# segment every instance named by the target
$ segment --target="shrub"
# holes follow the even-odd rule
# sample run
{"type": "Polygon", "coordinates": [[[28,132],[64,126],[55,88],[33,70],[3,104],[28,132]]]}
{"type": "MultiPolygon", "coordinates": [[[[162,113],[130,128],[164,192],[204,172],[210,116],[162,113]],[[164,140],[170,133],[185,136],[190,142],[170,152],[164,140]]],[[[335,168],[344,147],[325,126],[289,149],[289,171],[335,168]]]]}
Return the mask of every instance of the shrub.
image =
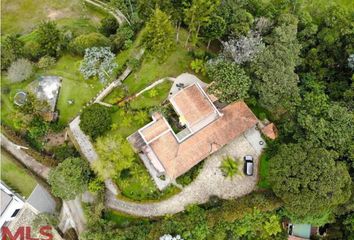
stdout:
{"type": "Polygon", "coordinates": [[[10,81],[14,83],[23,81],[31,77],[32,73],[32,68],[33,70],[32,64],[29,60],[25,59],[19,59],[14,62],[13,62],[8,70],[8,77],[10,81]]]}
{"type": "Polygon", "coordinates": [[[104,35],[108,37],[111,35],[116,33],[117,29],[119,26],[117,20],[112,16],[111,16],[103,18],[100,22],[101,26],[100,25],[99,31],[104,35]]]}
{"type": "Polygon", "coordinates": [[[75,54],[84,55],[86,49],[94,47],[108,47],[110,46],[110,42],[108,38],[101,34],[100,33],[92,32],[93,33],[85,34],[81,35],[75,38],[69,45],[69,49],[75,54]]]}
{"type": "Polygon", "coordinates": [[[97,178],[95,178],[89,182],[88,186],[88,190],[92,193],[97,193],[103,190],[104,190],[104,183],[101,179],[97,178]]]}
{"type": "Polygon", "coordinates": [[[54,57],[48,56],[43,56],[45,57],[41,57],[37,64],[37,67],[40,69],[46,69],[52,66],[56,63],[56,59],[54,57]]]}
{"type": "Polygon", "coordinates": [[[222,162],[220,167],[224,175],[224,176],[228,177],[232,177],[237,174],[239,173],[239,166],[238,162],[234,161],[236,160],[231,157],[232,156],[226,156],[228,157],[224,158],[222,162]]]}
{"type": "Polygon", "coordinates": [[[195,59],[191,62],[190,66],[193,71],[197,73],[201,73],[203,75],[207,74],[206,73],[206,69],[204,63],[204,61],[200,59],[195,59]]]}
{"type": "Polygon", "coordinates": [[[20,40],[14,35],[9,35],[4,38],[1,42],[1,69],[4,70],[8,68],[11,64],[13,62],[20,57],[22,57],[24,52],[24,43],[20,40]]]}
{"type": "Polygon", "coordinates": [[[70,157],[78,157],[79,155],[79,154],[74,147],[67,144],[63,144],[59,146],[57,146],[53,151],[55,160],[62,161],[70,157]]]}
{"type": "Polygon", "coordinates": [[[78,194],[82,193],[86,190],[89,179],[90,174],[90,170],[87,161],[80,158],[68,158],[61,163],[55,168],[50,171],[49,177],[48,181],[51,186],[52,192],[54,196],[62,198],[64,200],[70,200],[75,198],[78,194]]]}
{"type": "Polygon", "coordinates": [[[84,133],[88,135],[94,139],[102,135],[109,130],[110,130],[112,122],[112,118],[108,108],[103,106],[99,104],[94,104],[84,109],[82,114],[81,115],[80,120],[81,118],[80,125],[80,126],[84,133]]]}
{"type": "Polygon", "coordinates": [[[114,52],[117,52],[124,47],[125,49],[129,43],[126,42],[130,40],[133,38],[134,34],[134,32],[129,25],[125,24],[118,29],[116,34],[112,36],[111,37],[113,47],[112,45],[112,47],[114,52]]]}

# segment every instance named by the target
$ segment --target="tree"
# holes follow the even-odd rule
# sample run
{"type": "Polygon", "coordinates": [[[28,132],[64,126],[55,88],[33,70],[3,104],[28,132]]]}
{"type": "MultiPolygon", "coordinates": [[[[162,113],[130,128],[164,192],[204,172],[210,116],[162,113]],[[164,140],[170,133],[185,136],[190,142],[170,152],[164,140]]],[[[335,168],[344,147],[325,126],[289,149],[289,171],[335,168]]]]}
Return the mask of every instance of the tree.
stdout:
{"type": "Polygon", "coordinates": [[[106,136],[98,138],[95,145],[95,148],[100,158],[95,162],[93,167],[95,171],[102,179],[106,179],[120,173],[124,169],[130,168],[135,158],[135,154],[131,147],[130,143],[121,136],[117,134],[111,134],[106,136]]]}
{"type": "Polygon", "coordinates": [[[19,82],[26,80],[31,77],[32,73],[32,68],[33,70],[32,64],[29,60],[21,58],[12,63],[8,70],[8,77],[10,81],[14,83],[19,82]]]}
{"type": "Polygon", "coordinates": [[[226,177],[232,177],[237,174],[239,173],[239,166],[237,162],[230,156],[226,156],[228,157],[224,158],[222,162],[220,167],[223,173],[226,177]]]}
{"type": "Polygon", "coordinates": [[[218,97],[221,101],[229,103],[235,101],[248,97],[248,91],[250,87],[251,81],[244,71],[241,67],[234,63],[222,60],[218,60],[207,63],[207,71],[208,75],[214,82],[210,87],[210,91],[218,97]]]}
{"type": "Polygon", "coordinates": [[[100,33],[92,32],[93,33],[85,34],[81,35],[75,38],[69,45],[69,49],[76,54],[83,55],[85,54],[85,50],[89,48],[98,47],[108,47],[111,45],[109,39],[100,33]]]}
{"type": "Polygon", "coordinates": [[[132,40],[132,39],[134,36],[134,32],[132,28],[127,24],[121,25],[118,29],[116,34],[110,37],[110,38],[112,41],[112,50],[115,52],[117,52],[123,48],[124,50],[127,46],[127,43],[132,40]]]}
{"type": "Polygon", "coordinates": [[[119,26],[117,21],[115,17],[111,16],[103,18],[100,22],[101,25],[99,29],[100,32],[107,37],[108,37],[113,34],[115,34],[119,26]]]}
{"type": "Polygon", "coordinates": [[[219,0],[214,1],[212,0],[193,0],[190,2],[184,2],[184,21],[188,26],[189,31],[188,36],[186,40],[186,46],[189,41],[192,35],[192,40],[193,46],[197,42],[199,34],[201,27],[209,25],[211,21],[211,17],[214,13],[216,9],[220,4],[219,0]]]}
{"type": "Polygon", "coordinates": [[[225,21],[222,17],[215,15],[213,15],[209,24],[205,26],[201,27],[201,32],[203,37],[208,41],[207,47],[209,50],[210,42],[213,40],[219,38],[225,33],[226,25],[225,21]]]}
{"type": "Polygon", "coordinates": [[[37,40],[40,46],[41,51],[42,55],[46,55],[54,57],[57,57],[60,51],[61,51],[62,39],[62,35],[55,22],[51,21],[47,21],[40,24],[37,30],[37,40]]]}
{"type": "Polygon", "coordinates": [[[92,78],[90,77],[98,76],[99,80],[103,83],[109,79],[113,73],[114,69],[118,66],[115,61],[115,56],[108,47],[92,47],[94,48],[89,48],[85,50],[85,55],[83,61],[80,66],[80,71],[84,76],[85,79],[92,78]]]}
{"type": "Polygon", "coordinates": [[[222,41],[223,48],[224,46],[223,52],[223,56],[232,60],[238,64],[244,64],[242,63],[253,61],[256,56],[265,48],[265,46],[260,35],[258,33],[254,32],[250,32],[247,36],[242,36],[238,39],[231,39],[226,42],[222,41]]]}
{"type": "Polygon", "coordinates": [[[295,106],[295,105],[299,99],[299,90],[297,85],[299,80],[297,75],[294,71],[298,61],[298,57],[300,49],[300,45],[296,39],[297,27],[297,19],[290,15],[286,15],[282,18],[287,19],[287,21],[274,29],[270,39],[270,43],[257,57],[252,63],[256,77],[255,88],[259,96],[260,103],[277,117],[295,106]]]}
{"type": "Polygon", "coordinates": [[[112,122],[112,118],[108,108],[99,104],[96,103],[84,109],[80,117],[80,127],[84,133],[95,139],[110,130],[112,122]]]}
{"type": "Polygon", "coordinates": [[[82,193],[86,190],[89,179],[90,174],[90,170],[87,161],[83,160],[80,158],[68,158],[61,163],[55,168],[50,171],[48,181],[51,186],[52,192],[54,196],[62,198],[64,200],[70,200],[74,199],[77,195],[82,193]]]}
{"type": "MultiPolygon", "coordinates": [[[[351,183],[351,179],[345,165],[341,163],[334,162],[339,155],[335,152],[324,149],[325,148],[314,147],[309,143],[295,144],[282,145],[276,155],[269,160],[269,180],[276,195],[284,201],[286,210],[290,213],[294,221],[302,221],[305,219],[318,224],[317,220],[340,204],[346,202],[349,198],[351,194],[350,189],[351,183]]],[[[322,224],[327,222],[326,218],[322,224]]]]}
{"type": "Polygon", "coordinates": [[[172,50],[175,44],[174,39],[174,29],[170,20],[170,17],[159,9],[155,9],[153,16],[150,19],[146,25],[145,29],[143,30],[142,41],[147,51],[152,55],[157,57],[159,61],[163,61],[167,58],[167,54],[172,50]]]}
{"type": "Polygon", "coordinates": [[[54,65],[55,65],[56,61],[56,59],[50,56],[44,56],[42,57],[41,57],[37,64],[37,67],[41,69],[46,69],[54,65]]]}
{"type": "Polygon", "coordinates": [[[14,35],[7,35],[1,42],[1,69],[4,70],[8,68],[11,64],[13,62],[24,55],[24,43],[14,35]]]}

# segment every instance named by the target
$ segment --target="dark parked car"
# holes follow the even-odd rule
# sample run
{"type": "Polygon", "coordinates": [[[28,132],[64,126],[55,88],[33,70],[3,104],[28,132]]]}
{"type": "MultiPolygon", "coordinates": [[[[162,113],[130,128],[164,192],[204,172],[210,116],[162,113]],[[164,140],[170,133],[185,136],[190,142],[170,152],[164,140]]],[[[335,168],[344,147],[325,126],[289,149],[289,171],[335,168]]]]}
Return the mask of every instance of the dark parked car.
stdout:
{"type": "Polygon", "coordinates": [[[244,167],[244,171],[245,175],[250,176],[254,175],[253,174],[253,168],[254,164],[253,161],[253,157],[249,155],[245,155],[247,156],[244,156],[244,162],[245,160],[244,167]]]}

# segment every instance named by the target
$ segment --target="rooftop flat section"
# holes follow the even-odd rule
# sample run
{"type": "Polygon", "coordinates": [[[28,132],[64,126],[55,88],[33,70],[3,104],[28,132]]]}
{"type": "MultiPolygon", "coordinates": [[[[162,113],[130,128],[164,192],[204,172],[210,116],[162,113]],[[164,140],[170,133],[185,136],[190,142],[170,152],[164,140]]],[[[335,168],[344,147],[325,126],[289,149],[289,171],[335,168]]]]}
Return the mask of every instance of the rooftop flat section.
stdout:
{"type": "Polygon", "coordinates": [[[215,113],[215,109],[205,93],[200,88],[196,83],[185,88],[177,93],[173,96],[172,96],[170,100],[176,111],[180,116],[181,118],[185,120],[188,126],[192,126],[197,123],[205,119],[210,115],[215,113]]]}
{"type": "Polygon", "coordinates": [[[142,129],[141,128],[140,132],[145,139],[145,141],[149,142],[167,130],[169,130],[169,126],[168,125],[161,115],[159,115],[159,117],[149,124],[142,129]]]}
{"type": "Polygon", "coordinates": [[[152,149],[166,170],[167,175],[172,178],[176,178],[180,176],[204,159],[252,127],[257,124],[258,120],[256,117],[243,101],[239,101],[229,105],[222,110],[223,116],[214,121],[179,144],[175,137],[171,131],[168,131],[149,144],[152,149]]]}

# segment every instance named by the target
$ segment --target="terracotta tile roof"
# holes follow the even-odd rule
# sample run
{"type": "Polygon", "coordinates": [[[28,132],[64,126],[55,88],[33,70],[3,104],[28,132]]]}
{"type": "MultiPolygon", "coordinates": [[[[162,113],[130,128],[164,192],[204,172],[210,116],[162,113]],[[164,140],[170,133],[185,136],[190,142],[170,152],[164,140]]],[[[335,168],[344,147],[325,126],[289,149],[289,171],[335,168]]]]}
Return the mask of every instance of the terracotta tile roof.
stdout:
{"type": "Polygon", "coordinates": [[[272,123],[269,124],[261,129],[262,133],[269,138],[273,140],[277,138],[277,130],[276,126],[272,123]]]}
{"type": "Polygon", "coordinates": [[[150,146],[166,170],[166,175],[172,178],[176,178],[186,172],[198,163],[237,137],[250,128],[257,124],[258,120],[249,108],[243,101],[239,101],[227,106],[222,110],[223,116],[211,123],[179,144],[171,131],[164,134],[157,139],[150,143],[150,146]]]}
{"type": "Polygon", "coordinates": [[[180,117],[184,118],[189,125],[191,126],[196,123],[204,119],[215,112],[214,106],[212,104],[208,99],[206,95],[196,84],[193,84],[180,91],[171,98],[170,100],[180,117]]]}
{"type": "Polygon", "coordinates": [[[151,141],[152,140],[156,137],[157,137],[165,131],[169,129],[169,127],[166,122],[159,113],[159,115],[157,115],[155,113],[154,118],[155,116],[155,121],[152,122],[144,128],[140,130],[141,133],[144,137],[147,142],[151,141]]]}

